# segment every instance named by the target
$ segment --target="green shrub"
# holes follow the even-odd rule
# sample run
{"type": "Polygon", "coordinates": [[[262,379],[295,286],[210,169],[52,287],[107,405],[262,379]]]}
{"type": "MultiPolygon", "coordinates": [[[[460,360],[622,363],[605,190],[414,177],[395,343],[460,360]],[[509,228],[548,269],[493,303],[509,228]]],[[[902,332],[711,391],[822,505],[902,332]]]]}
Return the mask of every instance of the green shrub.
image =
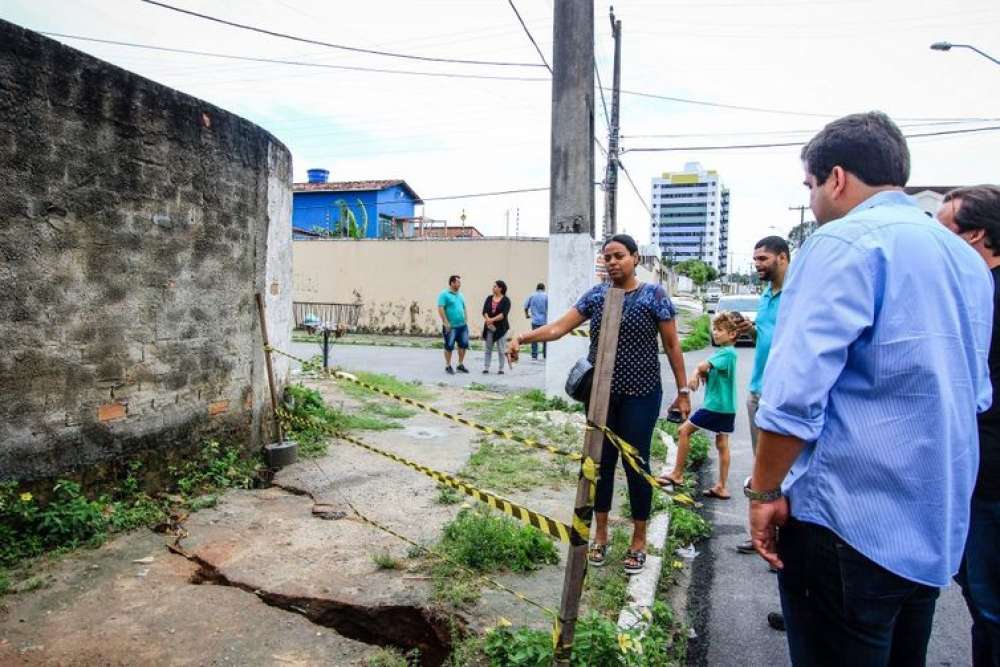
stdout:
{"type": "Polygon", "coordinates": [[[541,565],[559,563],[558,551],[551,540],[536,529],[509,518],[482,508],[472,509],[462,509],[456,518],[445,526],[439,549],[453,560],[480,572],[493,572],[503,570],[522,572],[534,570],[541,565]]]}
{"type": "Polygon", "coordinates": [[[191,496],[214,490],[233,488],[251,488],[259,464],[257,460],[242,457],[239,449],[222,446],[218,441],[210,440],[204,444],[196,456],[180,466],[170,468],[170,473],[174,478],[177,489],[185,496],[191,496]]]}
{"type": "Polygon", "coordinates": [[[710,319],[708,314],[703,314],[692,321],[693,330],[681,340],[681,348],[683,352],[688,352],[702,349],[710,344],[711,340],[711,335],[710,331],[711,327],[710,319]]]}
{"type": "Polygon", "coordinates": [[[709,536],[712,530],[711,526],[708,522],[695,512],[674,503],[671,508],[670,535],[679,545],[687,545],[709,536]]]}

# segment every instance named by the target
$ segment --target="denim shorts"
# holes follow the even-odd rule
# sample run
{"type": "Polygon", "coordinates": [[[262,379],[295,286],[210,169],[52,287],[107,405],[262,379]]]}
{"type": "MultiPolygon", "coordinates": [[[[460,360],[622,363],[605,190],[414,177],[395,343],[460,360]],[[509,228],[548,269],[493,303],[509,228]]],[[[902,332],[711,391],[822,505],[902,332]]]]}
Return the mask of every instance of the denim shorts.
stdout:
{"type": "Polygon", "coordinates": [[[446,350],[453,351],[456,345],[462,349],[469,349],[469,332],[467,323],[462,325],[453,327],[449,330],[445,330],[442,326],[442,333],[444,340],[444,345],[446,350]]]}

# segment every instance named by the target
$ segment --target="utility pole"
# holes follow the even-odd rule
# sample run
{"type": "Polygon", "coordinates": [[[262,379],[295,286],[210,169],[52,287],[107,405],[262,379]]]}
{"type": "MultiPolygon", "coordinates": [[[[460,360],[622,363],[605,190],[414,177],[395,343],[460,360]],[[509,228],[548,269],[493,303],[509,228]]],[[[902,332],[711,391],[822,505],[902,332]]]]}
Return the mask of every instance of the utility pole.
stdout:
{"type": "Polygon", "coordinates": [[[616,20],[612,6],[610,10],[610,19],[615,45],[613,72],[612,95],[608,147],[608,160],[605,181],[605,199],[604,222],[605,239],[617,233],[617,201],[620,118],[621,43],[621,20],[616,20]]]}
{"type": "Polygon", "coordinates": [[[509,240],[510,238],[509,227],[510,229],[510,212],[508,208],[505,212],[505,239],[509,240]]]}
{"type": "Polygon", "coordinates": [[[804,224],[805,220],[805,211],[810,209],[810,207],[806,205],[802,205],[800,206],[790,206],[788,210],[793,211],[798,210],[800,213],[800,225],[804,224]]]}
{"type": "MultiPolygon", "coordinates": [[[[595,260],[593,242],[595,217],[594,182],[595,165],[594,140],[594,0],[555,0],[554,7],[550,188],[549,266],[550,310],[555,313],[567,312],[579,295],[593,285],[595,260]]],[[[554,664],[568,666],[586,563],[586,538],[570,547],[568,555],[569,560],[560,609],[560,623],[554,664]]],[[[569,368],[587,351],[588,341],[580,337],[568,336],[549,347],[546,369],[546,393],[551,396],[561,395],[569,368]]]]}
{"type": "Polygon", "coordinates": [[[515,216],[515,238],[519,238],[519,223],[520,219],[519,212],[519,208],[517,206],[515,216]]]}

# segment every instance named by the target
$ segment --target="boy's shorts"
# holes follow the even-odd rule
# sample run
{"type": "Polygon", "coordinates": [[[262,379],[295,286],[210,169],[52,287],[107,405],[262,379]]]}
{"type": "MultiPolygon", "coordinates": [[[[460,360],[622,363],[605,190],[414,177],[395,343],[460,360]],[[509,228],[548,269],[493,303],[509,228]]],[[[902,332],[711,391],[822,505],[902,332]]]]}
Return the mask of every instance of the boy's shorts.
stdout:
{"type": "Polygon", "coordinates": [[[468,325],[466,324],[450,328],[450,330],[446,330],[442,326],[442,331],[445,349],[449,351],[453,351],[456,345],[462,349],[469,349],[469,334],[468,325]]]}
{"type": "Polygon", "coordinates": [[[733,433],[735,422],[735,414],[731,413],[721,413],[704,409],[699,409],[689,417],[689,421],[699,428],[717,433],[733,433]]]}

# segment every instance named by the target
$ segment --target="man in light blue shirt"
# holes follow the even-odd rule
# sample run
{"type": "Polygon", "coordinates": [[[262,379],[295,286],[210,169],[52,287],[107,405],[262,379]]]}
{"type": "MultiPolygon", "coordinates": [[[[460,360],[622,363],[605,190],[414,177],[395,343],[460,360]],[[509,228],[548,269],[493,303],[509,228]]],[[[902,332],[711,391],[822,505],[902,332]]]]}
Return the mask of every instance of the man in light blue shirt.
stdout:
{"type": "Polygon", "coordinates": [[[747,481],[752,539],[759,553],[777,568],[792,664],[924,665],[938,591],[958,569],[968,526],[970,501],[978,464],[976,413],[989,407],[992,394],[987,364],[993,313],[991,276],[973,249],[928,217],[901,189],[909,176],[909,153],[900,130],[886,115],[875,112],[849,116],[830,123],[801,152],[812,211],[822,226],[804,245],[789,270],[756,421],[760,431],[753,475],[747,481]]]}
{"type": "MultiPolygon", "coordinates": [[[[544,283],[538,283],[535,294],[529,295],[524,304],[525,316],[530,319],[533,330],[545,325],[547,322],[547,313],[548,301],[544,283]]],[[[531,343],[531,358],[536,361],[538,357],[537,343],[531,343]]],[[[542,353],[544,359],[547,355],[547,343],[542,343],[542,353]]]]}

